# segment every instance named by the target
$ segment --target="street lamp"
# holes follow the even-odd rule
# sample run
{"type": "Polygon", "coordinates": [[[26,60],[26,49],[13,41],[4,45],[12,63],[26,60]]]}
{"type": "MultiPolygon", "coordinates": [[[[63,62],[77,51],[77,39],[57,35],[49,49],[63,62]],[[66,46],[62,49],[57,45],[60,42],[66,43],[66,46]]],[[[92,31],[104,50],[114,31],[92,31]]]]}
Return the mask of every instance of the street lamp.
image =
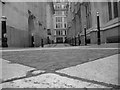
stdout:
{"type": "Polygon", "coordinates": [[[84,30],[85,40],[85,45],[87,45],[87,41],[86,32],[86,26],[84,26],[84,30]]]}
{"type": "Polygon", "coordinates": [[[100,45],[101,44],[100,33],[100,27],[99,16],[99,12],[97,12],[97,30],[98,28],[97,35],[97,42],[98,40],[97,44],[100,45]]]}
{"type": "Polygon", "coordinates": [[[8,47],[7,40],[6,27],[6,19],[8,19],[4,16],[1,17],[2,29],[2,47],[8,47]]]}

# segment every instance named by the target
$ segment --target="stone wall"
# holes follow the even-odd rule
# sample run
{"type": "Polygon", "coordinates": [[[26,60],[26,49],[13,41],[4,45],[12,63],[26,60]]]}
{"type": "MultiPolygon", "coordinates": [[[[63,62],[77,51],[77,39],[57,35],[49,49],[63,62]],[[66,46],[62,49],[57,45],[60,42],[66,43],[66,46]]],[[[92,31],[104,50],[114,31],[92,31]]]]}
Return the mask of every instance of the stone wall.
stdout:
{"type": "Polygon", "coordinates": [[[35,46],[40,46],[41,38],[45,39],[47,37],[46,30],[46,15],[45,2],[5,2],[7,3],[3,4],[2,9],[2,15],[6,16],[7,18],[7,22],[6,20],[7,25],[7,29],[8,45],[10,47],[26,47],[31,46],[31,37],[32,33],[33,33],[35,41],[35,46]],[[32,23],[29,26],[28,19],[29,18],[28,9],[31,13],[31,14],[35,16],[35,19],[31,20],[32,23]],[[38,22],[38,21],[43,25],[40,26],[38,22]]]}
{"type": "MultiPolygon", "coordinates": [[[[0,0],[0,17],[3,17],[2,16],[2,2],[0,0]]],[[[1,45],[1,18],[0,19],[0,47],[1,45]]]]}

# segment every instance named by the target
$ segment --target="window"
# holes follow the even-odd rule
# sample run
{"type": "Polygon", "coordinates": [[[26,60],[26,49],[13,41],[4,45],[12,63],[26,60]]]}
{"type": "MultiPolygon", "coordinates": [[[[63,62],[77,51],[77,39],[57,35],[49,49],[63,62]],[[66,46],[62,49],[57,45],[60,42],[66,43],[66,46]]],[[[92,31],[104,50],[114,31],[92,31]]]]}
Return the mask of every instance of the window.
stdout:
{"type": "Polygon", "coordinates": [[[47,30],[48,35],[51,35],[51,31],[52,30],[48,29],[47,30]]]}
{"type": "Polygon", "coordinates": [[[91,6],[90,2],[88,2],[85,7],[86,11],[86,21],[87,19],[86,26],[87,30],[88,29],[92,27],[91,20],[92,20],[91,17],[91,6]]]}
{"type": "Polygon", "coordinates": [[[62,17],[56,17],[56,22],[62,22],[62,17]]]}
{"type": "Polygon", "coordinates": [[[60,35],[60,30],[59,33],[58,35],[60,35]]]}
{"type": "Polygon", "coordinates": [[[65,35],[67,35],[67,31],[65,29],[65,35]]]}
{"type": "Polygon", "coordinates": [[[108,2],[108,8],[109,16],[109,20],[113,20],[111,19],[118,17],[118,2],[108,2]]]}
{"type": "Polygon", "coordinates": [[[56,28],[63,28],[63,24],[61,23],[57,23],[56,26],[56,28]]]}
{"type": "Polygon", "coordinates": [[[67,26],[65,22],[64,24],[64,28],[67,28],[67,26]]]}
{"type": "Polygon", "coordinates": [[[58,15],[62,15],[62,11],[56,11],[55,14],[58,15]]]}
{"type": "Polygon", "coordinates": [[[109,16],[109,20],[113,19],[112,18],[112,9],[111,2],[108,2],[108,8],[109,16]]]}
{"type": "Polygon", "coordinates": [[[65,16],[64,18],[64,22],[67,22],[67,18],[65,16]]]}
{"type": "Polygon", "coordinates": [[[113,2],[114,14],[114,18],[118,17],[118,2],[113,2]]]}
{"type": "Polygon", "coordinates": [[[56,28],[58,28],[58,24],[56,24],[56,28]]]}
{"type": "Polygon", "coordinates": [[[61,9],[63,7],[59,4],[58,4],[54,7],[57,9],[61,9]]]}
{"type": "Polygon", "coordinates": [[[62,35],[62,30],[56,30],[56,35],[62,35]]]}
{"type": "Polygon", "coordinates": [[[57,29],[56,31],[56,35],[59,35],[59,31],[57,29]]]}

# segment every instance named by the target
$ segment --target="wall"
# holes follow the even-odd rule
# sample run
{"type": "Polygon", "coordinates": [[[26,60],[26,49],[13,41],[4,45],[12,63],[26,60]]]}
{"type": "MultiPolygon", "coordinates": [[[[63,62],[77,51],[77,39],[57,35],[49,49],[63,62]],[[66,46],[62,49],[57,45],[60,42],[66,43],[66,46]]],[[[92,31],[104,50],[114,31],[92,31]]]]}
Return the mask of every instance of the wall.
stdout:
{"type": "Polygon", "coordinates": [[[8,45],[10,47],[26,47],[31,46],[31,35],[33,32],[35,41],[35,46],[40,46],[40,44],[41,38],[45,39],[47,35],[46,34],[46,28],[45,30],[46,24],[46,14],[45,3],[43,2],[7,2],[3,5],[2,10],[2,14],[7,17],[7,29],[8,45]],[[30,21],[32,22],[29,26],[28,21],[29,15],[28,13],[28,9],[36,18],[33,20],[30,21]],[[38,22],[39,20],[42,25],[42,27],[41,25],[40,27],[38,22]]]}
{"type": "Polygon", "coordinates": [[[1,45],[1,23],[2,11],[2,2],[0,0],[0,47],[1,45]]]}
{"type": "Polygon", "coordinates": [[[95,12],[96,14],[97,10],[99,11],[100,25],[101,29],[100,27],[101,33],[101,43],[106,43],[107,42],[107,38],[114,36],[120,36],[118,32],[119,28],[117,27],[120,27],[119,20],[118,18],[115,18],[109,21],[108,5],[107,2],[103,2],[105,3],[101,2],[97,3],[98,2],[94,2],[93,4],[92,2],[92,28],[89,30],[91,30],[90,34],[91,40],[91,44],[96,44],[97,42],[97,33],[96,28],[97,30],[97,24],[96,26],[97,22],[97,21],[95,17],[96,17],[95,14],[96,16],[95,12]]]}
{"type": "MultiPolygon", "coordinates": [[[[90,10],[91,16],[91,22],[90,20],[91,27],[86,30],[87,32],[87,38],[89,38],[91,42],[91,44],[97,44],[97,10],[99,13],[100,26],[101,34],[101,41],[102,43],[106,43],[107,42],[107,38],[114,36],[116,36],[114,37],[120,36],[119,31],[118,31],[120,26],[120,22],[119,18],[113,18],[113,19],[109,21],[108,4],[108,2],[90,2],[91,12],[90,10]]],[[[68,20],[69,18],[68,23],[69,21],[71,25],[70,26],[68,31],[68,35],[67,37],[69,38],[78,35],[77,34],[79,31],[81,36],[81,42],[83,46],[85,42],[84,39],[84,26],[87,26],[88,20],[87,22],[86,15],[86,11],[85,6],[87,2],[85,2],[79,3],[79,2],[76,4],[72,2],[70,5],[68,15],[68,20]],[[81,15],[81,18],[75,17],[78,15],[79,12],[81,15]],[[78,8],[82,9],[80,11],[80,13],[78,8]],[[76,21],[72,19],[75,18],[76,18],[76,21]],[[79,6],[76,5],[78,4],[79,6]],[[77,15],[74,14],[76,13],[77,15]],[[75,34],[76,31],[76,35],[75,34]],[[79,22],[80,21],[82,22],[79,22]]],[[[113,12],[112,13],[113,15],[113,12]]]]}
{"type": "Polygon", "coordinates": [[[50,29],[51,31],[51,35],[48,35],[50,39],[50,40],[54,40],[54,36],[53,23],[53,15],[54,11],[52,2],[47,2],[46,9],[46,21],[47,29],[50,29]]]}
{"type": "MultiPolygon", "coordinates": [[[[109,20],[108,6],[108,2],[90,2],[91,8],[91,17],[92,21],[91,19],[92,27],[88,29],[87,30],[87,34],[90,36],[91,44],[97,44],[97,18],[96,13],[98,10],[99,14],[100,26],[101,34],[100,32],[101,38],[101,43],[106,43],[107,41],[105,40],[109,37],[114,36],[118,37],[116,36],[120,36],[118,33],[118,27],[120,26],[119,21],[119,19],[117,18],[115,18],[110,21],[109,20]]],[[[86,20],[85,15],[85,10],[83,9],[84,5],[80,6],[82,7],[81,10],[82,8],[81,12],[82,16],[81,20],[82,22],[82,28],[83,32],[80,34],[83,35],[84,35],[84,27],[83,27],[86,21],[84,20],[86,20]]],[[[84,39],[82,39],[82,43],[83,41],[84,43],[84,39]]],[[[81,38],[84,37],[82,36],[81,36],[81,38]]]]}

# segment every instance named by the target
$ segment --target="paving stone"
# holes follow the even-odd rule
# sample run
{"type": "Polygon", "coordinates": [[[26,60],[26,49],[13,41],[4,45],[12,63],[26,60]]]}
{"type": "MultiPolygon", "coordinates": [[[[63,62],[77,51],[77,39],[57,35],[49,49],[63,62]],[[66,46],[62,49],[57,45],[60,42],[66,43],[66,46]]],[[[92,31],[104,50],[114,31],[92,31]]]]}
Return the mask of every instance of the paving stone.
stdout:
{"type": "Polygon", "coordinates": [[[74,76],[90,80],[98,81],[99,82],[103,82],[105,83],[118,85],[119,84],[118,81],[119,77],[118,79],[118,71],[119,73],[118,68],[118,58],[120,55],[120,54],[117,54],[115,55],[101,59],[100,59],[93,61],[82,64],[75,66],[67,68],[57,71],[57,72],[66,74],[72,76],[74,76]]]}
{"type": "Polygon", "coordinates": [[[48,74],[44,74],[37,76],[28,78],[17,80],[11,82],[3,83],[2,86],[4,88],[83,88],[87,87],[88,88],[107,88],[107,87],[100,85],[95,84],[81,81],[80,80],[76,80],[74,79],[61,76],[60,76],[56,74],[50,73],[46,73],[48,74]]]}
{"type": "Polygon", "coordinates": [[[4,80],[2,81],[10,79],[15,78],[26,76],[26,74],[27,72],[35,69],[36,68],[33,68],[26,66],[14,63],[12,63],[9,61],[2,59],[0,59],[0,63],[2,63],[2,69],[1,70],[3,71],[0,71],[1,72],[3,73],[0,75],[0,79],[4,80]],[[2,76],[1,77],[1,75],[2,75],[2,76]]]}

